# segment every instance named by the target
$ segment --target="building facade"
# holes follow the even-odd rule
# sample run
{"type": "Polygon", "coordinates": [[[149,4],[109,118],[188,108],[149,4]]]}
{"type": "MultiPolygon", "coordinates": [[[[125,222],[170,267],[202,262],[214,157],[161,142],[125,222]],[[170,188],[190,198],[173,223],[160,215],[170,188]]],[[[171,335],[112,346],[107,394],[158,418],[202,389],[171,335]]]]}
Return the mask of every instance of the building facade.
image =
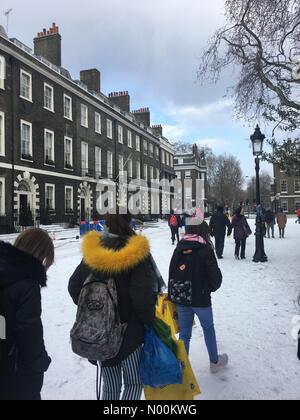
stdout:
{"type": "MultiPolygon", "coordinates": [[[[85,70],[81,72],[79,81],[73,80],[67,70],[61,67],[61,38],[58,27],[54,23],[49,31],[40,32],[34,41],[34,51],[15,39],[8,39],[4,30],[0,28],[0,231],[16,229],[22,224],[22,218],[32,219],[32,224],[36,225],[47,222],[49,218],[56,223],[66,223],[99,218],[98,210],[102,200],[97,191],[98,180],[109,179],[118,182],[120,171],[127,171],[129,179],[143,179],[148,184],[153,178],[162,177],[165,173],[171,178],[175,178],[175,172],[173,167],[174,151],[168,140],[163,137],[160,126],[150,127],[150,109],[144,108],[130,112],[130,97],[128,91],[112,93],[107,97],[101,93],[101,75],[97,69],[85,70]]],[[[159,214],[162,210],[160,202],[159,214]]]]}
{"type": "Polygon", "coordinates": [[[194,207],[200,207],[203,212],[207,212],[207,201],[206,197],[207,189],[207,166],[204,153],[194,144],[190,153],[176,153],[174,161],[174,168],[177,179],[181,181],[182,185],[181,197],[182,209],[186,209],[185,201],[191,202],[194,207]]]}
{"type": "Polygon", "coordinates": [[[285,213],[294,214],[300,207],[300,165],[296,166],[292,169],[286,171],[281,170],[279,166],[274,165],[274,184],[272,190],[272,195],[271,199],[273,203],[274,210],[278,210],[278,208],[282,208],[285,213]]]}

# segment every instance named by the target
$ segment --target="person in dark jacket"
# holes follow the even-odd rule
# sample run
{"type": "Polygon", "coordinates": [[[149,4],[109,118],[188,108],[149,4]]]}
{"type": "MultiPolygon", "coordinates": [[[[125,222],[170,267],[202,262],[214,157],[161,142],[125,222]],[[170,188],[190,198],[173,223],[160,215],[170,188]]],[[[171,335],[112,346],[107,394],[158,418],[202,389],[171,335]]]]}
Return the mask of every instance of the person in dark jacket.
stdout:
{"type": "Polygon", "coordinates": [[[150,326],[154,319],[157,294],[161,285],[153,286],[161,281],[158,274],[150,253],[150,246],[148,241],[145,237],[136,235],[130,227],[130,215],[107,215],[106,224],[108,231],[102,234],[91,232],[85,236],[83,244],[83,260],[71,278],[69,284],[69,292],[75,304],[78,304],[80,293],[84,283],[92,272],[99,281],[105,281],[109,277],[115,280],[118,298],[118,309],[122,323],[126,323],[127,327],[122,345],[119,354],[113,359],[101,363],[104,383],[102,400],[120,400],[122,388],[124,384],[123,400],[140,400],[142,392],[142,385],[139,374],[139,369],[145,333],[145,325],[150,326]],[[124,380],[122,385],[122,373],[124,380]]]}
{"type": "Polygon", "coordinates": [[[43,383],[44,373],[48,370],[51,360],[46,351],[43,336],[43,328],[41,318],[41,288],[46,286],[46,272],[54,260],[54,249],[52,241],[47,233],[39,229],[32,229],[23,232],[17,239],[14,246],[0,241],[0,315],[5,319],[6,329],[6,339],[1,341],[0,384],[0,400],[40,400],[43,383]]]}
{"type": "Polygon", "coordinates": [[[179,229],[182,225],[181,223],[181,219],[180,215],[177,214],[176,215],[174,210],[171,210],[171,212],[169,216],[168,217],[168,224],[170,228],[171,232],[171,236],[172,244],[173,246],[175,243],[176,238],[178,243],[180,239],[179,236],[179,229]]]}
{"type": "Polygon", "coordinates": [[[215,238],[215,244],[216,252],[218,259],[223,259],[223,255],[225,243],[226,229],[228,238],[232,232],[232,227],[230,222],[228,218],[224,213],[224,207],[218,206],[216,214],[213,215],[210,222],[211,236],[215,238]]]}
{"type": "Polygon", "coordinates": [[[268,238],[271,238],[271,232],[273,240],[275,237],[275,230],[276,218],[274,213],[271,208],[268,208],[265,213],[264,215],[264,219],[266,224],[267,230],[268,238]]]}
{"type": "Polygon", "coordinates": [[[236,243],[235,252],[235,257],[238,261],[241,255],[241,259],[246,259],[245,253],[246,249],[246,243],[247,239],[252,233],[246,218],[244,215],[244,211],[242,207],[237,209],[234,216],[232,220],[232,226],[234,230],[234,238],[236,243]]]}
{"type": "Polygon", "coordinates": [[[184,238],[178,245],[175,251],[170,264],[169,279],[169,298],[172,302],[177,304],[180,329],[180,339],[184,341],[187,353],[189,353],[190,343],[192,335],[193,322],[195,315],[199,318],[204,334],[210,361],[210,368],[212,373],[216,373],[228,364],[228,355],[218,355],[217,343],[214,323],[211,296],[211,292],[215,292],[221,287],[222,281],[222,275],[217,262],[212,244],[209,235],[210,230],[208,225],[202,217],[197,216],[187,219],[186,234],[184,238]]]}

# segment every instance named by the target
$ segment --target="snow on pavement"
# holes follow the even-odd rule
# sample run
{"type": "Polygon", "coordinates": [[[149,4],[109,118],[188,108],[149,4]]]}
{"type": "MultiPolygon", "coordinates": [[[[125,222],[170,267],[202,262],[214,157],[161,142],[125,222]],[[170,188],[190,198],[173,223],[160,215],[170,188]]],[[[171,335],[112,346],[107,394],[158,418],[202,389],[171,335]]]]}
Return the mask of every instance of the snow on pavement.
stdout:
{"type": "MultiPolygon", "coordinates": [[[[300,399],[300,364],[296,356],[296,343],[292,337],[292,320],[300,311],[296,303],[300,287],[299,275],[300,271],[299,251],[300,247],[300,226],[290,219],[285,239],[266,239],[266,251],[270,261],[265,264],[252,264],[252,257],[254,253],[254,235],[247,241],[247,261],[237,261],[233,258],[234,250],[234,242],[233,238],[227,240],[224,257],[220,264],[224,279],[222,289],[213,296],[216,328],[220,352],[227,352],[230,357],[230,366],[223,372],[213,377],[209,372],[208,359],[201,329],[197,323],[194,329],[190,358],[202,392],[200,400],[259,399],[300,399]]],[[[43,398],[54,400],[82,400],[95,398],[95,368],[71,353],[69,334],[75,319],[76,309],[67,292],[68,280],[81,259],[80,242],[73,237],[64,241],[56,241],[56,263],[49,273],[48,289],[43,290],[43,317],[46,345],[53,362],[45,378],[43,398]]],[[[174,248],[171,244],[169,230],[166,224],[161,224],[144,232],[151,241],[152,252],[165,279],[167,278],[169,264],[174,248]]],[[[254,221],[250,222],[254,231],[254,221]]]]}

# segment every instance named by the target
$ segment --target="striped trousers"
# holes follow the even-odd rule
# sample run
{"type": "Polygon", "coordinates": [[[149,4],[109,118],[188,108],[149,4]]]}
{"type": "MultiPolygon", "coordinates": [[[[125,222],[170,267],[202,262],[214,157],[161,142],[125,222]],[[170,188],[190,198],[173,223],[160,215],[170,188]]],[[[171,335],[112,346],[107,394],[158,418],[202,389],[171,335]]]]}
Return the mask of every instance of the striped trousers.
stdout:
{"type": "Polygon", "coordinates": [[[143,388],[139,372],[143,346],[140,346],[136,351],[118,365],[111,367],[102,367],[103,381],[103,395],[102,400],[112,400],[116,401],[121,399],[122,387],[123,384],[122,379],[123,374],[124,386],[124,390],[122,400],[129,400],[136,401],[141,399],[142,392],[143,388]]]}

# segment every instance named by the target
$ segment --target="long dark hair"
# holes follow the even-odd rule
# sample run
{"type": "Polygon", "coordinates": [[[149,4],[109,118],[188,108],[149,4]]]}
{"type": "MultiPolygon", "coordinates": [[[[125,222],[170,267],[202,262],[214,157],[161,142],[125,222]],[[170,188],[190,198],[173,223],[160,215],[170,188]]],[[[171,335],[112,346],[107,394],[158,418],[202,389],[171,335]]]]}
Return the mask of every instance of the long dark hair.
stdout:
{"type": "Polygon", "coordinates": [[[212,243],[210,235],[211,235],[211,230],[208,224],[204,221],[199,225],[193,226],[186,226],[186,234],[190,234],[194,235],[201,236],[212,249],[213,247],[213,243],[212,243]]]}
{"type": "Polygon", "coordinates": [[[105,217],[106,225],[108,228],[110,233],[113,234],[123,237],[130,237],[136,235],[131,226],[131,223],[132,217],[130,213],[122,214],[120,214],[120,210],[118,210],[118,214],[112,214],[108,213],[105,217]]]}

